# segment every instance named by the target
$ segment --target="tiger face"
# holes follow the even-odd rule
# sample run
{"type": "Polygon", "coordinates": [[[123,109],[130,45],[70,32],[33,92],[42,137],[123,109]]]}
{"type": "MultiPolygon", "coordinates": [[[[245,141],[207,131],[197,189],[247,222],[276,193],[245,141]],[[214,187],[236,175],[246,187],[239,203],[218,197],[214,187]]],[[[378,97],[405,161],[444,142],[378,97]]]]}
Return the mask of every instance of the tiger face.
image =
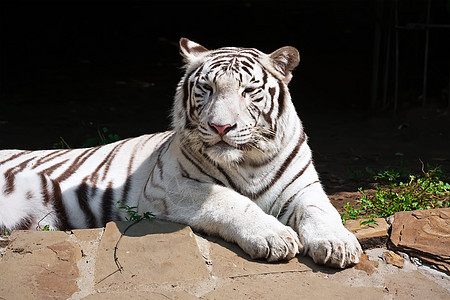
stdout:
{"type": "Polygon", "coordinates": [[[299,63],[299,53],[294,47],[284,47],[269,55],[252,48],[242,48],[232,47],[209,50],[200,45],[183,38],[180,42],[181,50],[186,62],[186,72],[178,87],[175,103],[173,124],[176,131],[182,134],[184,144],[210,158],[213,162],[231,164],[254,161],[263,161],[278,152],[281,144],[279,140],[282,124],[286,123],[286,107],[292,105],[287,86],[292,76],[291,72],[299,63]]]}

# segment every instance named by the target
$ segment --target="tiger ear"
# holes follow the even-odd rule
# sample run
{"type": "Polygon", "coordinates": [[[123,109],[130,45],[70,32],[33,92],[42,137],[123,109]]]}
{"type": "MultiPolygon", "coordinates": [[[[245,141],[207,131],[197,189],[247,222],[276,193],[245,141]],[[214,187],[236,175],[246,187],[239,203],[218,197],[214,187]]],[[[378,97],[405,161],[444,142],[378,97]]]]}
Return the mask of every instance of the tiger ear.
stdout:
{"type": "Polygon", "coordinates": [[[197,58],[201,56],[210,50],[207,49],[201,45],[189,40],[189,39],[185,38],[181,38],[179,42],[181,53],[185,59],[187,63],[191,62],[196,58],[197,58]]]}
{"type": "Polygon", "coordinates": [[[300,54],[296,48],[290,46],[286,46],[279,49],[271,53],[269,56],[272,62],[273,67],[284,77],[283,81],[286,83],[289,83],[292,77],[292,72],[298,65],[300,61],[300,54]]]}

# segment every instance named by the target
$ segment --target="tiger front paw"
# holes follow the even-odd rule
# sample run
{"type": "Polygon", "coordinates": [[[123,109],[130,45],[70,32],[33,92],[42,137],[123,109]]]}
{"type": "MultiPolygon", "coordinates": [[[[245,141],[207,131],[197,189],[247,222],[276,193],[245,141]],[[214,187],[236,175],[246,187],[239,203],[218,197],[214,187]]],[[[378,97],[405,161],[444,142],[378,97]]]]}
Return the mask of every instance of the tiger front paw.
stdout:
{"type": "Polygon", "coordinates": [[[296,256],[299,253],[302,246],[296,232],[291,228],[282,224],[277,220],[270,216],[273,220],[265,226],[259,226],[246,233],[238,243],[243,250],[253,259],[264,259],[270,262],[284,260],[289,260],[296,256]]]}
{"type": "Polygon", "coordinates": [[[340,226],[330,227],[326,227],[322,226],[318,227],[314,230],[300,230],[300,239],[304,246],[302,250],[302,254],[310,256],[314,261],[315,263],[337,268],[343,268],[357,264],[362,253],[361,247],[355,236],[339,223],[340,226]]]}

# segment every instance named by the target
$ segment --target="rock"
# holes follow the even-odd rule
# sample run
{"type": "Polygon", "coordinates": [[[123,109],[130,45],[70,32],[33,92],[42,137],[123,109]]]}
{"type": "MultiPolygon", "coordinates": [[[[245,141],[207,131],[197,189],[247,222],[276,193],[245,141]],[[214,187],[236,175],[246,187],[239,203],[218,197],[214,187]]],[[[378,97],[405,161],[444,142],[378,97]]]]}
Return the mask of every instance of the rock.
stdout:
{"type": "Polygon", "coordinates": [[[383,299],[385,293],[381,288],[375,287],[347,286],[344,289],[342,282],[337,282],[329,278],[320,278],[304,273],[285,273],[283,274],[270,274],[263,276],[257,276],[239,277],[225,282],[201,298],[206,299],[226,300],[233,299],[248,299],[252,300],[259,299],[362,299],[366,300],[373,299],[383,299]]]}
{"type": "Polygon", "coordinates": [[[386,262],[386,263],[391,264],[397,267],[402,268],[403,268],[404,264],[404,259],[399,255],[391,251],[387,251],[385,252],[384,253],[384,258],[386,262]]]}
{"type": "Polygon", "coordinates": [[[407,253],[411,256],[417,257],[423,261],[436,266],[440,270],[450,274],[450,208],[440,208],[442,209],[420,210],[416,211],[400,212],[395,214],[390,239],[390,245],[393,249],[402,251],[407,253]]]}
{"type": "Polygon", "coordinates": [[[310,268],[304,263],[310,260],[309,258],[298,256],[286,262],[286,261],[279,263],[272,263],[262,260],[252,260],[238,245],[226,242],[220,238],[216,237],[205,236],[204,238],[209,242],[208,254],[204,253],[204,257],[206,256],[211,263],[212,275],[218,277],[229,277],[233,278],[258,274],[273,274],[287,272],[307,272],[310,268]]]}
{"type": "Polygon", "coordinates": [[[189,226],[156,220],[144,220],[133,225],[129,222],[112,222],[108,223],[98,248],[95,271],[95,279],[96,287],[100,292],[126,290],[128,286],[138,287],[166,283],[174,283],[178,281],[206,279],[210,276],[204,260],[198,248],[194,234],[189,226]]]}
{"type": "Polygon", "coordinates": [[[361,245],[364,250],[374,248],[380,246],[385,245],[388,239],[388,232],[389,226],[384,218],[374,218],[373,220],[378,224],[369,224],[361,225],[361,223],[370,219],[349,220],[345,223],[345,227],[356,236],[361,245]]]}
{"type": "Polygon", "coordinates": [[[370,261],[368,256],[367,255],[363,253],[360,257],[360,262],[354,266],[355,269],[364,271],[369,275],[373,274],[378,266],[379,265],[378,261],[370,261]]]}
{"type": "Polygon", "coordinates": [[[446,300],[450,299],[450,292],[444,288],[417,271],[406,272],[402,270],[401,273],[390,274],[386,274],[384,278],[384,284],[386,291],[390,293],[379,299],[428,299],[437,300],[439,299],[446,300]]]}
{"type": "Polygon", "coordinates": [[[0,236],[0,248],[4,248],[8,246],[10,242],[9,238],[6,237],[4,238],[0,236]]]}
{"type": "Polygon", "coordinates": [[[0,279],[0,294],[8,299],[68,299],[74,292],[78,291],[77,280],[79,276],[79,272],[77,264],[81,257],[81,250],[79,246],[69,241],[69,234],[59,231],[50,232],[34,231],[13,231],[11,238],[11,242],[1,260],[0,265],[1,274],[0,279]]]}

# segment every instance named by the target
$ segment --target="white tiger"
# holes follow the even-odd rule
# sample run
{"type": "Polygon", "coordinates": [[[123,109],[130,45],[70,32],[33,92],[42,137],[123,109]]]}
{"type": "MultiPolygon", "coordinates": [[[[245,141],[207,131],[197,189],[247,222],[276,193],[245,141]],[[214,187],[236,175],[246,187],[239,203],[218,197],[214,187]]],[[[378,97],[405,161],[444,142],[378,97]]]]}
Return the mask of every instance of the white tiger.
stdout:
{"type": "Polygon", "coordinates": [[[173,108],[173,131],[138,137],[99,147],[84,149],[31,151],[9,150],[0,151],[0,230],[31,229],[44,225],[57,229],[99,227],[112,220],[123,220],[127,213],[118,209],[118,200],[127,205],[137,207],[138,213],[151,212],[160,218],[189,225],[195,229],[236,243],[253,258],[275,261],[292,258],[299,253],[311,256],[315,262],[341,268],[358,262],[361,248],[356,238],[343,227],[339,215],[325,194],[313,165],[311,152],[300,120],[291,101],[287,86],[300,59],[298,51],[292,47],[283,47],[268,55],[252,48],[230,47],[210,50],[183,37],[180,41],[181,52],[185,60],[185,73],[178,85],[173,108]]]}

